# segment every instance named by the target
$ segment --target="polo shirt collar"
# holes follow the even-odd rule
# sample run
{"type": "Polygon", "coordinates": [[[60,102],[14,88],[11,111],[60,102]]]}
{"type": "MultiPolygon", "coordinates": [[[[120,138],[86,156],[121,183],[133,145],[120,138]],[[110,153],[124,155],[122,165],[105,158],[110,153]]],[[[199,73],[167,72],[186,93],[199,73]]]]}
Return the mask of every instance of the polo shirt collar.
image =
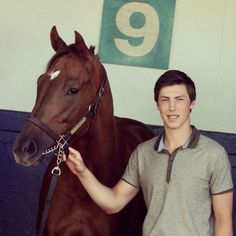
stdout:
{"type": "MultiPolygon", "coordinates": [[[[192,128],[192,133],[189,139],[188,139],[186,143],[181,146],[182,149],[191,148],[195,148],[197,145],[199,140],[200,134],[200,132],[194,127],[196,126],[191,126],[192,128]]],[[[158,151],[156,152],[161,152],[163,150],[167,148],[165,148],[164,139],[164,131],[157,139],[157,140],[154,145],[154,150],[158,151]]]]}

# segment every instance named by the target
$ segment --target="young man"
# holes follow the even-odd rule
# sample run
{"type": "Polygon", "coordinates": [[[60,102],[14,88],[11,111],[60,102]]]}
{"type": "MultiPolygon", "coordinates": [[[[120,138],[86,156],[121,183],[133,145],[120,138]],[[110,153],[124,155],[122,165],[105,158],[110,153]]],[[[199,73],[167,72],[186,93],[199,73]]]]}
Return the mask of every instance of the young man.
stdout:
{"type": "Polygon", "coordinates": [[[195,105],[196,94],[194,82],[183,72],[175,70],[170,70],[161,75],[155,85],[154,94],[158,109],[164,125],[164,130],[163,134],[139,145],[132,154],[125,172],[122,178],[112,189],[101,184],[85,165],[79,152],[70,147],[70,153],[66,162],[71,171],[77,176],[94,201],[109,214],[115,213],[121,210],[141,189],[147,206],[147,213],[143,227],[143,236],[213,236],[232,236],[232,210],[233,188],[230,165],[225,149],[214,141],[200,134],[198,130],[190,124],[190,114],[195,105]]]}

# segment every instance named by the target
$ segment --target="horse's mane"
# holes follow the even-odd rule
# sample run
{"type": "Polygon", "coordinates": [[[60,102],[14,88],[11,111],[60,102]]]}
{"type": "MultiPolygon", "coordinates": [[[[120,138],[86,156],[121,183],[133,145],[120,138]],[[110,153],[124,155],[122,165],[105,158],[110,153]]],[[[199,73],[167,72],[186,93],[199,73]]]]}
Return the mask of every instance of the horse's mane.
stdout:
{"type": "MultiPolygon", "coordinates": [[[[81,59],[82,57],[76,48],[75,44],[72,44],[68,45],[68,46],[61,49],[57,51],[55,55],[51,58],[47,65],[47,70],[54,62],[54,61],[58,59],[58,58],[71,53],[76,55],[81,59]]],[[[98,56],[99,55],[95,54],[95,46],[91,46],[90,45],[89,50],[93,56],[94,55],[98,60],[98,56]]]]}

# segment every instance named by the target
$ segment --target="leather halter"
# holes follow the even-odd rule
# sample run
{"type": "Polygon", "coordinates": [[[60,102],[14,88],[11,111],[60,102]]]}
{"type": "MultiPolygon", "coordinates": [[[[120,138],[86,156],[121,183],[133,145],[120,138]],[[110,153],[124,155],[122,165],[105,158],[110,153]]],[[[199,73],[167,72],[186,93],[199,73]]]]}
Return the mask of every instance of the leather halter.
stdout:
{"type": "Polygon", "coordinates": [[[93,103],[89,105],[88,109],[84,116],[80,119],[78,123],[74,126],[65,134],[59,135],[39,119],[33,115],[32,114],[26,119],[29,121],[40,128],[42,130],[54,140],[56,144],[43,152],[42,155],[44,155],[55,151],[58,150],[56,154],[57,158],[57,166],[52,170],[52,174],[60,175],[61,173],[61,169],[60,171],[59,165],[61,162],[61,156],[64,151],[67,155],[68,153],[68,144],[70,140],[76,131],[85,123],[88,118],[93,119],[96,115],[99,104],[104,94],[104,88],[107,80],[107,76],[105,73],[105,76],[100,86],[96,97],[93,103]]]}

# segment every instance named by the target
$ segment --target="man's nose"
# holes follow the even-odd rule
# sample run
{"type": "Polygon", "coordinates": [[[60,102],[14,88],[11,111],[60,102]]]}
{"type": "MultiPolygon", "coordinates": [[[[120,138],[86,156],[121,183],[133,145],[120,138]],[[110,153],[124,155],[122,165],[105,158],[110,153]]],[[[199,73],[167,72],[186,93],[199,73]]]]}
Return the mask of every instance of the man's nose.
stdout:
{"type": "Polygon", "coordinates": [[[170,111],[174,111],[176,108],[176,106],[175,101],[170,101],[169,104],[169,109],[170,111]]]}

